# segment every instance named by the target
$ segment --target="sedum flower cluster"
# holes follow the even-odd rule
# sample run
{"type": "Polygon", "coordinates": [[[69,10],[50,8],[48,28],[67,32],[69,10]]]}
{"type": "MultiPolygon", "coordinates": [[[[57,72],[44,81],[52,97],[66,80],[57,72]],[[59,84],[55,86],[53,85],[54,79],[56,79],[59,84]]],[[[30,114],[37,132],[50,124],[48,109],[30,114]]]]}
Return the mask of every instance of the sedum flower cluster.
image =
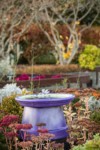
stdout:
{"type": "Polygon", "coordinates": [[[7,127],[12,123],[14,123],[18,121],[19,119],[20,118],[16,115],[7,115],[3,117],[0,121],[0,127],[4,127],[2,128],[7,127]]]}
{"type": "Polygon", "coordinates": [[[10,96],[14,94],[22,94],[22,90],[17,86],[16,87],[16,83],[11,83],[13,84],[7,84],[1,89],[0,90],[0,103],[1,103],[3,98],[10,96]]]}

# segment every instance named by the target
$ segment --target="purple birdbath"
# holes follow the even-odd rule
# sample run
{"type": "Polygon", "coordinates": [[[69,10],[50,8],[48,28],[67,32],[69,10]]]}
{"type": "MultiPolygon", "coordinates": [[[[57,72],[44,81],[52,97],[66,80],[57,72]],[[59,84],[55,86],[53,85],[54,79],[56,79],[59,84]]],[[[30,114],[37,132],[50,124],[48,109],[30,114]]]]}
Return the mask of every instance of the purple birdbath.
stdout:
{"type": "Polygon", "coordinates": [[[38,130],[37,124],[41,123],[45,123],[46,124],[45,128],[47,128],[49,132],[55,135],[55,138],[53,139],[60,139],[64,138],[68,136],[68,133],[66,132],[68,128],[65,120],[63,111],[61,107],[62,105],[66,105],[67,104],[73,100],[75,96],[71,94],[52,93],[45,94],[40,93],[40,94],[27,95],[21,96],[16,97],[16,101],[22,106],[24,106],[24,109],[22,121],[23,124],[32,124],[32,129],[28,130],[29,135],[30,134],[33,134],[38,135],[37,129],[38,130]]]}

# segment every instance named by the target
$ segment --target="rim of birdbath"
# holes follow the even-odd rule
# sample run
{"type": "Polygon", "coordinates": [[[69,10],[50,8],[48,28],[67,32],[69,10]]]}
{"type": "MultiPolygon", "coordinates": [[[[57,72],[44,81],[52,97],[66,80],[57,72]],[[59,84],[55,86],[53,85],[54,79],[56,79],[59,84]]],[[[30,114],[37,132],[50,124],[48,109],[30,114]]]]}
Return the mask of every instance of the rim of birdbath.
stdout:
{"type": "Polygon", "coordinates": [[[36,94],[26,95],[21,96],[17,96],[15,99],[21,106],[32,107],[46,107],[61,106],[67,104],[75,98],[76,97],[72,94],[56,93],[49,93],[47,94],[40,93],[36,94]]]}

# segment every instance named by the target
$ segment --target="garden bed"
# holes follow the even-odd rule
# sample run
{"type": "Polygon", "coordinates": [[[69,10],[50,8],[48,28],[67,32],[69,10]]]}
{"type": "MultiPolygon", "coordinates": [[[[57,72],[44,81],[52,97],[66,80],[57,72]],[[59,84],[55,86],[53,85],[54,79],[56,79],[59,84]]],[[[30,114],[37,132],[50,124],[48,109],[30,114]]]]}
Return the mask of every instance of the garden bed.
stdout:
{"type": "MultiPolygon", "coordinates": [[[[27,88],[31,87],[32,84],[35,87],[33,88],[38,87],[46,87],[51,86],[56,84],[60,84],[61,85],[66,84],[67,88],[68,86],[69,88],[71,83],[75,83],[79,84],[79,87],[82,88],[84,83],[88,86],[93,86],[90,84],[91,82],[90,76],[86,73],[66,73],[68,74],[64,74],[48,75],[33,75],[32,79],[31,76],[31,75],[24,74],[20,75],[17,75],[16,79],[15,77],[15,82],[16,82],[18,86],[22,86],[27,88]]],[[[6,84],[12,83],[9,81],[3,81],[1,82],[0,83],[0,87],[2,87],[6,84]]]]}
{"type": "Polygon", "coordinates": [[[24,65],[18,65],[16,68],[16,74],[24,74],[22,73],[29,74],[34,74],[32,73],[37,74],[42,74],[40,75],[49,74],[60,74],[70,72],[79,72],[80,70],[79,66],[76,64],[72,64],[68,65],[36,65],[32,66],[24,65]]]}
{"type": "Polygon", "coordinates": [[[87,71],[89,75],[90,73],[95,72],[96,78],[96,85],[100,84],[99,83],[99,78],[100,66],[98,66],[93,70],[86,69],[82,69],[78,66],[80,65],[75,64],[71,64],[69,65],[35,65],[32,67],[33,66],[29,66],[21,65],[17,66],[16,70],[16,74],[24,74],[22,73],[28,74],[32,74],[32,69],[33,71],[34,74],[46,75],[44,74],[48,75],[53,74],[51,75],[60,74],[73,74],[77,73],[77,74],[79,73],[80,74],[84,73],[82,74],[86,74],[87,71]]]}
{"type": "MultiPolygon", "coordinates": [[[[67,130],[69,134],[69,138],[65,139],[62,139],[62,141],[58,140],[58,142],[65,142],[65,145],[69,146],[71,148],[64,148],[63,143],[56,143],[49,140],[48,146],[49,145],[51,149],[52,150],[56,145],[55,150],[71,150],[82,149],[82,147],[86,147],[87,149],[84,148],[84,150],[87,150],[92,147],[92,150],[95,146],[95,150],[99,150],[100,134],[100,109],[99,111],[100,105],[100,91],[90,88],[91,89],[84,89],[80,90],[74,89],[60,89],[55,93],[70,93],[75,95],[75,99],[68,105],[63,107],[63,111],[68,125],[68,130],[67,130]],[[75,149],[75,145],[79,146],[75,149]],[[84,144],[86,145],[81,145],[84,144]],[[98,101],[98,105],[97,103],[98,101]],[[67,139],[67,143],[66,141],[67,139]]],[[[37,137],[33,135],[32,137],[32,141],[29,143],[29,141],[25,140],[22,144],[19,138],[18,140],[20,141],[16,141],[17,146],[17,150],[19,150],[19,147],[26,146],[31,150],[30,146],[36,145],[36,144],[41,146],[41,145],[47,147],[47,143],[44,144],[46,145],[42,145],[45,140],[45,138],[47,139],[48,137],[46,136],[53,137],[53,135],[48,135],[47,130],[45,127],[45,124],[42,123],[37,125],[39,129],[38,132],[40,133],[38,139],[37,137]],[[39,141],[40,139],[41,141],[41,142],[39,141]]],[[[15,127],[18,131],[20,127],[21,128],[30,129],[32,125],[28,124],[19,124],[21,123],[15,124],[17,123],[13,122],[18,120],[18,116],[15,116],[9,115],[2,120],[1,120],[0,124],[5,123],[5,126],[2,127],[7,128],[9,128],[12,132],[15,127]],[[11,120],[8,123],[7,119],[11,120]],[[6,125],[7,122],[7,127],[6,125]],[[12,127],[13,124],[13,129],[12,127]],[[9,127],[8,125],[9,123],[9,127]]],[[[8,98],[6,97],[3,102],[2,105],[2,110],[6,110],[6,115],[7,113],[7,109],[9,113],[8,114],[12,112],[16,114],[16,111],[19,109],[16,109],[14,100],[14,96],[12,101],[9,96],[8,98]],[[10,102],[10,110],[6,108],[9,108],[9,104],[10,102]],[[11,107],[11,103],[12,105],[14,107],[11,107]]],[[[30,136],[29,135],[25,137],[27,138],[30,136]]],[[[25,131],[25,136],[26,134],[26,129],[25,131]]],[[[8,136],[5,137],[9,138],[8,136]]],[[[43,146],[43,150],[44,150],[44,147],[43,146]]],[[[33,120],[34,121],[35,117],[33,120]]]]}

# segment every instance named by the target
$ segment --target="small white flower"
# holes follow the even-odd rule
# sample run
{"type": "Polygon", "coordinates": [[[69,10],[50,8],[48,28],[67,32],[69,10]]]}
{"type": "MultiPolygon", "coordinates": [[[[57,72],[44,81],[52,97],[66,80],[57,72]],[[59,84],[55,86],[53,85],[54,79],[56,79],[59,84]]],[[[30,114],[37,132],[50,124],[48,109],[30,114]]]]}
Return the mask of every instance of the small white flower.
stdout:
{"type": "Polygon", "coordinates": [[[42,89],[41,93],[43,94],[47,94],[51,92],[47,89],[42,89]]]}

